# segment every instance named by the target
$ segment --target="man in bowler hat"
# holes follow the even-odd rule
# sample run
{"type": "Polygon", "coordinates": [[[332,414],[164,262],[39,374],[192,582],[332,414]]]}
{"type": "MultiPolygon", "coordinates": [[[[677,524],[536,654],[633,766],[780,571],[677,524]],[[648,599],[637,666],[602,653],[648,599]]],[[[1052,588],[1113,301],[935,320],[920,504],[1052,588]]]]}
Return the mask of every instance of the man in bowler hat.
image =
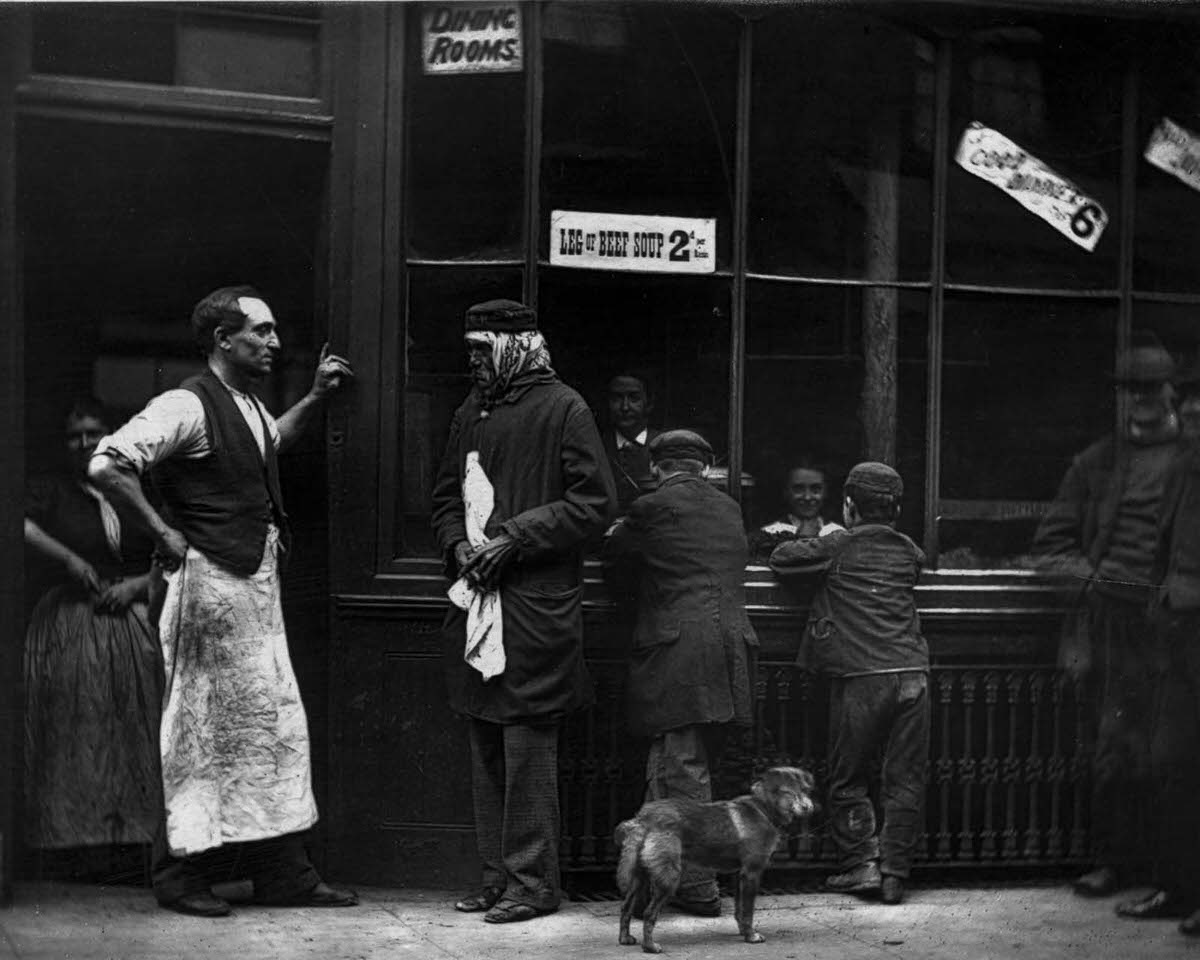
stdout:
{"type": "Polygon", "coordinates": [[[599,433],[587,403],[556,376],[533,309],[511,300],[491,300],[466,310],[465,343],[473,387],[452,418],[448,441],[433,492],[433,526],[448,576],[455,581],[444,626],[449,705],[467,719],[471,753],[471,778],[477,842],[482,865],[482,888],[454,904],[462,912],[483,912],[490,923],[523,921],[557,910],[561,895],[558,871],[559,822],[557,753],[560,723],[567,714],[593,702],[592,685],[584,664],[582,640],[582,549],[586,540],[600,535],[611,518],[616,498],[599,433]]]}

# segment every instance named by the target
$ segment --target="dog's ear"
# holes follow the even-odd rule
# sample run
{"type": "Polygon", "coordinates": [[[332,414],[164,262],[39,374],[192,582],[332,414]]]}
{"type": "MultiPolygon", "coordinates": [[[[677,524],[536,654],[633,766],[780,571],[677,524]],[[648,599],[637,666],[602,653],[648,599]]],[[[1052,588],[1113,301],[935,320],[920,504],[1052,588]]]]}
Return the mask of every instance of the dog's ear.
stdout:
{"type": "Polygon", "coordinates": [[[753,796],[757,798],[760,802],[766,803],[770,802],[763,779],[758,779],[753,782],[750,789],[753,796]]]}

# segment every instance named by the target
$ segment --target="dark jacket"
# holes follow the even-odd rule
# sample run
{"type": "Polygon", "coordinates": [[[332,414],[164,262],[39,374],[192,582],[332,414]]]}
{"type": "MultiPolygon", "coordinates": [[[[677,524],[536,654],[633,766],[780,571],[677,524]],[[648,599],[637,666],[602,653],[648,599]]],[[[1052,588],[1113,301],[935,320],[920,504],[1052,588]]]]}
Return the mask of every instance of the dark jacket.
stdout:
{"type": "Polygon", "coordinates": [[[279,485],[276,453],[264,420],[265,456],[259,450],[256,439],[229,393],[211,370],[186,380],[181,386],[198,396],[205,410],[205,429],[211,452],[201,459],[169,458],[154,468],[153,477],[173,521],[190,545],[223,567],[241,576],[250,576],[260,567],[269,524],[275,522],[286,545],[287,521],[279,485]]]}
{"type": "Polygon", "coordinates": [[[748,549],[737,504],[701,477],[678,474],[632,503],[627,519],[617,526],[604,547],[603,558],[616,592],[631,587],[635,614],[629,675],[627,723],[632,734],[650,736],[692,724],[732,722],[743,725],[751,724],[751,692],[758,641],[745,610],[744,575],[748,549]]]}
{"type": "Polygon", "coordinates": [[[1159,532],[1153,575],[1154,582],[1163,586],[1159,598],[1173,610],[1200,611],[1200,444],[1194,444],[1183,450],[1176,459],[1167,475],[1160,511],[1159,532]]]}
{"type": "Polygon", "coordinates": [[[506,665],[504,673],[487,682],[463,660],[466,632],[466,613],[451,605],[444,623],[446,665],[450,704],[455,711],[490,722],[506,723],[555,718],[592,702],[592,686],[583,661],[582,628],[582,548],[586,540],[599,536],[611,518],[615,497],[598,431],[589,408],[575,391],[547,372],[530,378],[490,411],[483,411],[474,392],[456,411],[433,492],[433,526],[449,578],[458,577],[453,547],[466,538],[462,486],[467,452],[478,451],[480,463],[495,490],[495,506],[485,532],[492,537],[504,530],[518,541],[517,555],[500,585],[506,665]]]}
{"type": "Polygon", "coordinates": [[[836,677],[928,669],[928,651],[916,609],[914,591],[925,556],[919,547],[908,537],[888,525],[867,523],[819,537],[790,541],[775,548],[769,564],[780,575],[822,575],[822,579],[813,600],[801,650],[800,666],[836,677]]]}
{"type": "Polygon", "coordinates": [[[650,471],[649,444],[661,431],[648,427],[646,443],[631,452],[618,450],[615,429],[610,427],[603,434],[604,449],[616,488],[619,514],[627,514],[630,504],[639,496],[654,489],[654,481],[650,471]]]}

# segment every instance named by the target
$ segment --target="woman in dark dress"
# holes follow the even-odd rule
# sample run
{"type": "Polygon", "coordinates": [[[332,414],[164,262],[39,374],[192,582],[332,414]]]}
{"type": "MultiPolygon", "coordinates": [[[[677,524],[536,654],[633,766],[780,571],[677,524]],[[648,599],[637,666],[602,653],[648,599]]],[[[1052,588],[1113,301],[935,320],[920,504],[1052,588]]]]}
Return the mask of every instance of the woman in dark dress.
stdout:
{"type": "Polygon", "coordinates": [[[107,415],[95,400],[76,401],[65,419],[67,470],[63,475],[31,483],[24,527],[26,545],[48,562],[56,579],[34,608],[27,631],[24,655],[25,692],[25,836],[42,870],[93,873],[152,842],[161,814],[158,735],[162,673],[160,648],[146,612],[153,546],[134,523],[86,482],[86,463],[99,440],[110,429],[107,415]]]}

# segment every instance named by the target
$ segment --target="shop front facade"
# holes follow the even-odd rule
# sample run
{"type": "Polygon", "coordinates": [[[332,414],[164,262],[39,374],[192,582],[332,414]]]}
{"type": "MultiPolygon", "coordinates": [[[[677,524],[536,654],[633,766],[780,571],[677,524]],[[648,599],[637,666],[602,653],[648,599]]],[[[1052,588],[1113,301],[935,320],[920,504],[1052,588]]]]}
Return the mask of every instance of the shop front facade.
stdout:
{"type": "MultiPolygon", "coordinates": [[[[64,259],[127,291],[150,274],[149,295],[90,312],[69,350],[76,380],[136,407],[130,370],[149,394],[191,364],[178,335],[185,307],[233,271],[280,291],[295,332],[295,371],[327,338],[358,370],[353,396],[330,409],[325,438],[293,461],[290,498],[308,522],[309,563],[292,586],[293,638],[321,752],[322,851],[335,875],[365,882],[457,883],[474,875],[466,732],[445,705],[442,671],[445,585],[429,528],[430,494],[451,414],[468,389],[461,339],[463,310],[481,300],[507,296],[535,305],[559,375],[585,395],[605,427],[605,383],[635,370],[654,390],[653,425],[699,429],[717,449],[718,475],[752,529],[779,516],[784,474],[799,461],[823,464],[835,494],[851,464],[866,458],[895,463],[907,484],[901,526],[929,555],[918,599],[933,655],[934,729],[923,863],[967,867],[1057,868],[1087,861],[1087,700],[1054,666],[1063,600],[1028,557],[1034,527],[1074,454],[1114,427],[1111,375],[1117,351],[1151,332],[1182,360],[1200,346],[1200,283],[1190,265],[1200,249],[1200,197],[1187,158],[1200,156],[1200,21],[1188,12],[1121,4],[912,5],[540,2],[238,7],[97,8],[93,34],[120,10],[130,51],[93,65],[78,46],[79,14],[21,13],[3,113],[17,143],[0,166],[19,228],[2,228],[24,264],[11,279],[13,364],[26,410],[36,409],[80,301],[62,294],[64,259]],[[74,156],[103,166],[72,192],[63,182],[74,156]]],[[[612,827],[639,803],[642,748],[622,728],[625,633],[595,561],[587,562],[585,643],[598,703],[568,722],[562,751],[563,869],[572,878],[612,873],[612,827]]],[[[754,728],[732,745],[719,788],[735,792],[761,767],[788,760],[823,769],[823,687],[794,668],[806,598],[760,565],[746,569],[751,614],[762,641],[754,728]]],[[[832,851],[819,833],[790,840],[775,864],[785,871],[827,864],[832,851]]],[[[40,426],[30,413],[8,425],[23,452],[40,426]]],[[[271,388],[281,405],[299,388],[285,376],[271,388]]]]}

